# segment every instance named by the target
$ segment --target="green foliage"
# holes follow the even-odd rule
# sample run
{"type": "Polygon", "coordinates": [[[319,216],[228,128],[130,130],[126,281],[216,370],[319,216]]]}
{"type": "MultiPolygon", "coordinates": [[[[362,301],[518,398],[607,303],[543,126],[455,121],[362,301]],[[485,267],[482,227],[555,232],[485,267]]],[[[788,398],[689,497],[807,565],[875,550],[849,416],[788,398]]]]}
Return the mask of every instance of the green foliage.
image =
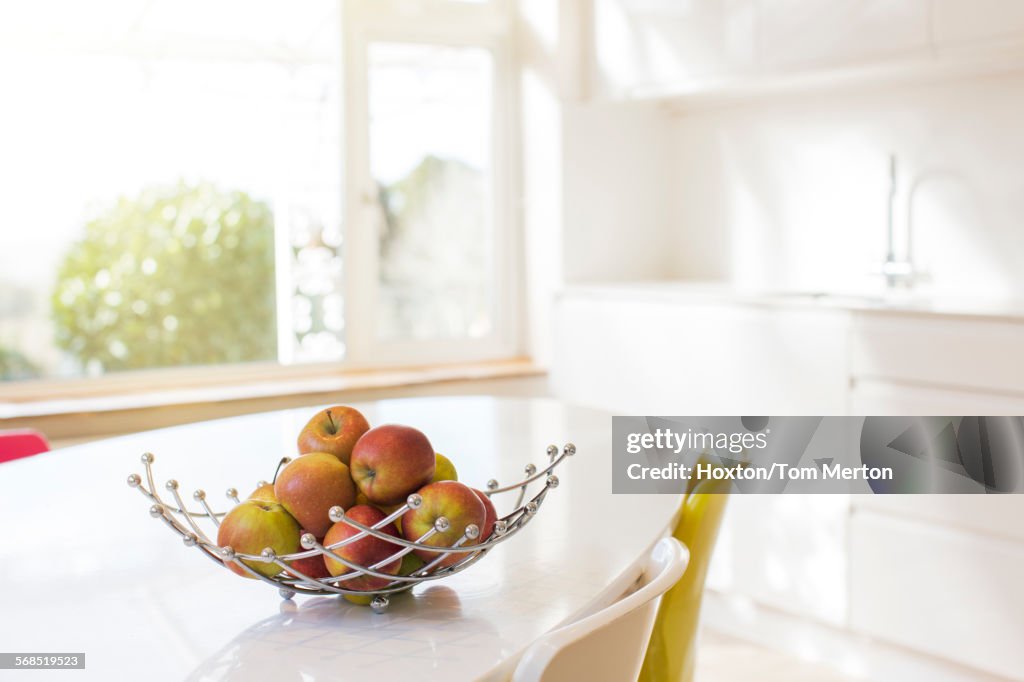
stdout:
{"type": "Polygon", "coordinates": [[[88,371],[109,371],[168,366],[199,365],[268,360],[276,357],[274,246],[273,214],[267,205],[241,192],[221,192],[209,184],[179,186],[146,189],[136,198],[122,197],[103,214],[85,224],[85,237],[71,246],[58,271],[52,302],[57,345],[79,360],[88,371]]]}
{"type": "Polygon", "coordinates": [[[39,368],[20,352],[12,349],[0,347],[0,381],[12,381],[29,379],[38,377],[41,374],[39,368]]]}

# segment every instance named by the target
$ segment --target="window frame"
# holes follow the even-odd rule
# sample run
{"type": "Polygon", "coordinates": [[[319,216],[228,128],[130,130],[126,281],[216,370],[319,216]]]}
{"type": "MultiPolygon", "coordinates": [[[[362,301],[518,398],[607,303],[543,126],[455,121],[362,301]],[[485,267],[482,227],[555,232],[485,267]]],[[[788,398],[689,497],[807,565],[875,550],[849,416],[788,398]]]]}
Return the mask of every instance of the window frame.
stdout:
{"type": "Polygon", "coordinates": [[[343,32],[344,192],[343,221],[344,297],[346,308],[346,366],[363,368],[500,359],[517,356],[522,352],[519,289],[520,243],[516,237],[515,186],[516,79],[514,75],[511,33],[512,18],[510,4],[504,0],[473,4],[451,0],[428,0],[417,5],[418,12],[409,12],[409,4],[393,0],[347,0],[342,15],[343,32]],[[371,44],[384,42],[483,48],[493,57],[492,130],[493,191],[491,211],[493,277],[492,330],[479,339],[453,339],[388,341],[377,338],[375,307],[379,290],[379,249],[368,206],[376,207],[370,170],[368,54],[371,44]],[[347,320],[359,320],[364,323],[350,327],[347,320]]]}

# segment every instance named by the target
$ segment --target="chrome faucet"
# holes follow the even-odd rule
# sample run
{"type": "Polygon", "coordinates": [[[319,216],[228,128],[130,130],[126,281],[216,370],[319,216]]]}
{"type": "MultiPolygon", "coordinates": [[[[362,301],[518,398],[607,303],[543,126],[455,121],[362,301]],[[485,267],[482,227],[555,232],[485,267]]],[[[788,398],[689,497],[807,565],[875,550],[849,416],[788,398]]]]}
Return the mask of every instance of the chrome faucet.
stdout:
{"type": "Polygon", "coordinates": [[[896,242],[895,209],[898,191],[897,157],[893,154],[889,154],[889,195],[887,217],[887,236],[886,255],[881,267],[881,274],[884,276],[887,290],[910,289],[929,276],[915,266],[913,254],[913,204],[914,196],[923,176],[913,179],[906,193],[905,243],[901,254],[897,253],[896,242]]]}

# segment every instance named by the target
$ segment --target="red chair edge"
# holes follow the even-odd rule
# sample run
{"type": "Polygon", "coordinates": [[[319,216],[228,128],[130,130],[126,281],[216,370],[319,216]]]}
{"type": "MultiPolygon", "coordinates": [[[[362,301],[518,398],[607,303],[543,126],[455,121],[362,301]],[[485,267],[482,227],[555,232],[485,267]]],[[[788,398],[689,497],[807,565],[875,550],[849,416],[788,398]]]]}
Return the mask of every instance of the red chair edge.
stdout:
{"type": "Polygon", "coordinates": [[[31,429],[17,429],[15,430],[0,431],[0,463],[12,461],[49,451],[51,447],[43,434],[31,429]]]}

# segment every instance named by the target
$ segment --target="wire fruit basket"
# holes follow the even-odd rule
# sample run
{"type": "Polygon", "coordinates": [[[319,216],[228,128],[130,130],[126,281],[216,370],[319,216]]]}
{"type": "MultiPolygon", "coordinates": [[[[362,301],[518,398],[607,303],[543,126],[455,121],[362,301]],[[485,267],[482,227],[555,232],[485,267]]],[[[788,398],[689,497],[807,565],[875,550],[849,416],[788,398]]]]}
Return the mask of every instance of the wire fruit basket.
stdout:
{"type": "MultiPolygon", "coordinates": [[[[367,599],[374,612],[381,613],[387,609],[391,595],[409,590],[419,583],[444,578],[469,568],[496,546],[512,537],[536,516],[549,491],[559,486],[559,479],[553,472],[566,458],[575,454],[576,447],[569,442],[560,449],[553,444],[546,449],[548,465],[541,469],[531,463],[524,468],[525,479],[502,488],[496,479],[488,480],[484,494],[488,497],[518,491],[513,510],[496,520],[490,536],[477,544],[482,529],[472,524],[467,526],[463,535],[449,547],[430,545],[424,541],[449,529],[449,520],[443,516],[437,518],[433,527],[414,540],[387,534],[383,529],[412,509],[418,509],[423,502],[418,494],[409,494],[405,503],[371,526],[364,525],[346,515],[340,506],[331,507],[329,516],[332,523],[344,522],[355,529],[356,533],[337,543],[324,545],[308,532],[299,539],[303,551],[279,555],[269,548],[256,555],[234,551],[230,546],[220,546],[207,535],[204,525],[215,533],[225,512],[214,512],[203,489],[196,489],[191,496],[202,511],[189,510],[186,506],[177,480],[169,479],[164,486],[174,503],[163,500],[155,485],[152,467],[155,457],[150,453],[143,454],[144,476],[133,473],[127,479],[128,485],[139,490],[152,504],[149,511],[152,517],[161,520],[182,539],[185,546],[197,548],[210,559],[224,567],[235,566],[246,575],[274,585],[283,599],[291,599],[297,594],[312,596],[346,595],[367,599]],[[395,545],[395,553],[369,566],[349,561],[335,551],[368,536],[379,538],[395,545]],[[318,555],[328,557],[347,567],[348,571],[338,576],[312,577],[292,566],[292,562],[318,555]],[[384,573],[382,569],[415,550],[428,551],[433,558],[407,575],[384,573]],[[349,589],[344,585],[361,576],[370,576],[388,581],[386,585],[371,591],[349,589]],[[270,578],[251,568],[246,562],[274,564],[281,570],[270,578]]],[[[241,503],[236,488],[228,488],[225,496],[235,504],[241,503]]],[[[283,458],[277,470],[291,459],[283,458]]]]}

